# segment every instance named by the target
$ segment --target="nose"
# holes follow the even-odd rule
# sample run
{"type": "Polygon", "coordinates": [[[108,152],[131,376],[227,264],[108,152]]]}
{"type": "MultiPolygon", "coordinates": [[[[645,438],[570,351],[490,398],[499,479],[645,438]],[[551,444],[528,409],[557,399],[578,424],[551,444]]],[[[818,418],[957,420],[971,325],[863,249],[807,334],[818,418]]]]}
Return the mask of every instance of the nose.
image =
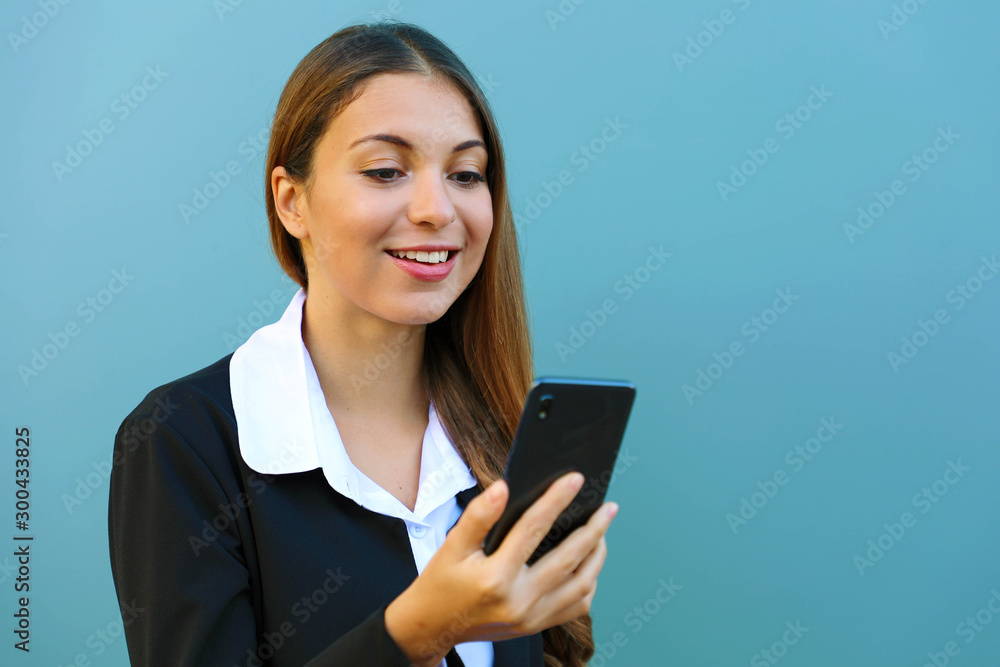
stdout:
{"type": "Polygon", "coordinates": [[[456,217],[456,213],[447,190],[447,184],[442,176],[431,173],[424,173],[416,176],[413,190],[407,213],[409,220],[415,224],[431,223],[435,228],[440,228],[454,221],[456,217]]]}

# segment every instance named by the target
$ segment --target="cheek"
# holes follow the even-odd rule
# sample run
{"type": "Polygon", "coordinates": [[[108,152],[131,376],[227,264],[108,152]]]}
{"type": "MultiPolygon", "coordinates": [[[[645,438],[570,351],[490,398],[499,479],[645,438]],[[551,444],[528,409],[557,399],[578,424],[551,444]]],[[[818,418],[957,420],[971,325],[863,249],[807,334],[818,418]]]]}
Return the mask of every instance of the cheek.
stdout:
{"type": "Polygon", "coordinates": [[[469,257],[470,261],[465,269],[469,272],[467,276],[469,280],[481,269],[489,243],[492,231],[492,216],[487,216],[486,218],[477,220],[475,224],[469,226],[470,244],[469,250],[471,251],[469,257]]]}
{"type": "Polygon", "coordinates": [[[494,222],[491,201],[487,196],[485,201],[476,206],[470,213],[469,221],[470,233],[476,242],[485,247],[491,235],[494,222]]]}
{"type": "Polygon", "coordinates": [[[311,233],[311,237],[315,259],[321,264],[325,265],[338,258],[343,252],[343,238],[328,226],[321,229],[315,230],[311,233]]]}
{"type": "Polygon", "coordinates": [[[322,224],[318,225],[312,236],[318,259],[322,260],[333,261],[339,266],[357,266],[377,250],[384,230],[385,215],[374,202],[368,202],[355,197],[327,201],[322,212],[322,224]]]}

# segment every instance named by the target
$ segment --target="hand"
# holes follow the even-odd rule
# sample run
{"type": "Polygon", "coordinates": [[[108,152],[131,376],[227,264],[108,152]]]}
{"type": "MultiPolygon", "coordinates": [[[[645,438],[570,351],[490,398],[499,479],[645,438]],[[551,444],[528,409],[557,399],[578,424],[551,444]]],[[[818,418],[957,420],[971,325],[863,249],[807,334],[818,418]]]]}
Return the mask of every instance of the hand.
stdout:
{"type": "Polygon", "coordinates": [[[384,611],[387,631],[415,666],[436,666],[455,644],[472,641],[497,641],[533,634],[589,613],[599,574],[607,554],[605,534],[618,508],[615,503],[605,503],[588,520],[530,567],[525,563],[548,533],[558,516],[571,502],[583,484],[584,476],[576,472],[562,476],[520,517],[494,553],[488,557],[481,548],[485,537],[501,515],[510,493],[504,480],[499,480],[471,501],[419,577],[384,611]]]}

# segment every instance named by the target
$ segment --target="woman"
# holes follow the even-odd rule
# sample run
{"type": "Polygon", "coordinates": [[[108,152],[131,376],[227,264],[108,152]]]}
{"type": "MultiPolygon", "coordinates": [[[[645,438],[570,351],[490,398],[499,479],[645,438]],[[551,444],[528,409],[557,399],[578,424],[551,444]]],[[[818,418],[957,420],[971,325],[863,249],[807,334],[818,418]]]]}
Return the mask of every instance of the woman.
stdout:
{"type": "Polygon", "coordinates": [[[290,77],[276,110],[268,151],[265,189],[272,244],[281,267],[301,286],[278,322],[259,329],[234,353],[195,373],[157,388],[125,419],[116,437],[109,515],[112,568],[121,606],[130,610],[126,633],[132,665],[543,665],[576,665],[594,654],[588,613],[606,553],[604,535],[618,507],[611,502],[531,568],[524,563],[583,483],[577,472],[560,478],[523,516],[495,554],[484,555],[482,541],[503,510],[509,492],[500,478],[533,370],[516,239],[507,193],[502,145],[488,105],[472,75],[448,47],[416,26],[391,22],[345,27],[311,50],[290,77]]]}

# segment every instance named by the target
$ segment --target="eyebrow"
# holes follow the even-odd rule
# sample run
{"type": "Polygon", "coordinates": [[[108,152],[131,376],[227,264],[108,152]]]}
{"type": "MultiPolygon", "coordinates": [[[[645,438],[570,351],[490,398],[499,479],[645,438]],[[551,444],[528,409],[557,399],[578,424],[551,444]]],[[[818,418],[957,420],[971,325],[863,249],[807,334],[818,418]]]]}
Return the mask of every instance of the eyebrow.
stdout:
{"type": "MultiPolygon", "coordinates": [[[[356,140],[347,148],[349,150],[362,143],[372,141],[382,141],[397,145],[406,150],[410,151],[414,151],[414,146],[401,137],[391,134],[380,133],[366,136],[356,140]]],[[[457,153],[472,147],[478,146],[486,149],[485,143],[477,139],[470,139],[454,146],[451,152],[457,153]]]]}

